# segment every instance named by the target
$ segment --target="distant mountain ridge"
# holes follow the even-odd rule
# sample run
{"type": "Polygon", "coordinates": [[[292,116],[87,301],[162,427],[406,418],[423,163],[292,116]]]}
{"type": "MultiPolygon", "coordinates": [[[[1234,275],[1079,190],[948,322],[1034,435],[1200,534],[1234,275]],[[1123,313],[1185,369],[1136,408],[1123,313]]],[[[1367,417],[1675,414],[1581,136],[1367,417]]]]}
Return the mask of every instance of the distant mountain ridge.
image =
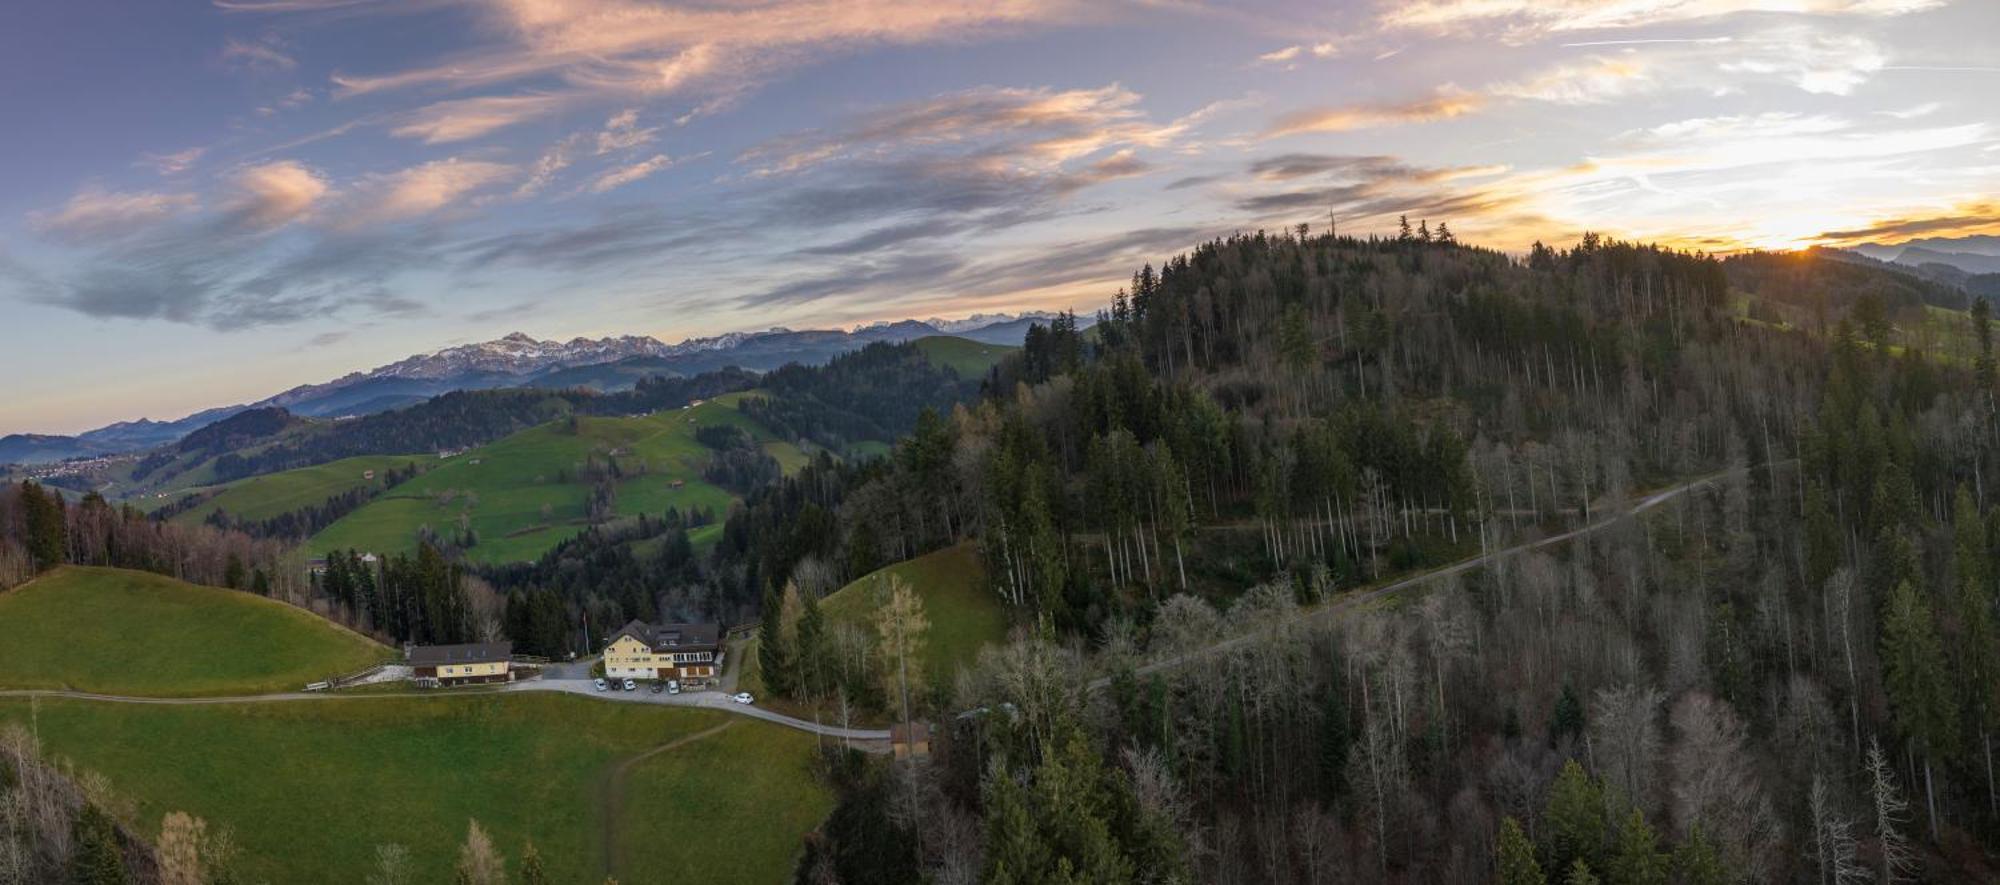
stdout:
{"type": "Polygon", "coordinates": [[[518,331],[494,340],[447,347],[321,383],[298,386],[256,402],[206,410],[175,421],[136,420],[120,422],[72,436],[23,434],[0,437],[0,463],[47,463],[77,457],[133,452],[178,442],[199,429],[249,410],[277,407],[302,417],[331,418],[362,416],[401,407],[452,391],[526,387],[583,387],[604,391],[628,389],[645,376],[686,376],[732,367],[764,373],[789,363],[818,364],[877,341],[896,343],[939,334],[955,334],[985,343],[1020,345],[1030,323],[1047,321],[1054,313],[1031,312],[1019,314],[978,314],[959,320],[906,320],[874,324],[853,329],[796,330],[780,327],[687,339],[672,346],[650,336],[577,337],[568,341],[542,340],[518,331]]]}

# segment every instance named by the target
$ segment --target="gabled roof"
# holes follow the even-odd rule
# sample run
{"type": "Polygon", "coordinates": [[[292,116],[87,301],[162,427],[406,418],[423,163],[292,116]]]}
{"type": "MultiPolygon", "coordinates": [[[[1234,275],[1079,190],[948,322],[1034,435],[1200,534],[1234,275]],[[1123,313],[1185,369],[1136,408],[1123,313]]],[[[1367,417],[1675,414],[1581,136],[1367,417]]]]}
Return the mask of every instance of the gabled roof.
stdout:
{"type": "Polygon", "coordinates": [[[696,651],[717,649],[720,632],[719,627],[713,624],[664,624],[656,625],[634,620],[612,635],[607,644],[629,635],[636,638],[654,652],[696,651]]]}
{"type": "Polygon", "coordinates": [[[419,666],[430,666],[452,664],[490,663],[509,660],[511,656],[511,641],[412,647],[407,654],[408,664],[419,666]]]}

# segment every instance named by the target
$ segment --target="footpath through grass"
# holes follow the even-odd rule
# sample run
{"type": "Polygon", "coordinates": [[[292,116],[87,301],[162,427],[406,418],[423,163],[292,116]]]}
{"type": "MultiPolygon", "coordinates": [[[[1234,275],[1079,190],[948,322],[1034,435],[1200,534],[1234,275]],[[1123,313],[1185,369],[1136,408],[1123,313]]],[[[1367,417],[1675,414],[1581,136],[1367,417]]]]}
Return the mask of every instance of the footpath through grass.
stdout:
{"type": "MultiPolygon", "coordinates": [[[[427,697],[343,697],[335,700],[198,706],[151,706],[57,699],[41,701],[34,713],[46,752],[107,776],[117,794],[136,802],[131,824],[153,837],[167,811],[186,810],[233,831],[241,848],[243,880],[294,883],[364,881],[375,863],[375,846],[394,842],[410,850],[414,882],[447,882],[470,819],[487,828],[515,876],[522,845],[532,838],[556,882],[597,882],[605,875],[602,826],[619,826],[617,877],[626,884],[678,882],[778,882],[786,879],[802,839],[831,807],[831,797],[810,772],[811,737],[748,719],[710,737],[647,759],[629,771],[619,821],[603,820],[607,775],[622,760],[721,723],[728,713],[611,702],[547,692],[427,697]]],[[[0,721],[26,722],[28,701],[0,701],[0,721]]]]}
{"type": "Polygon", "coordinates": [[[0,688],[65,689],[99,693],[161,697],[249,694],[299,690],[307,683],[356,670],[393,657],[393,650],[297,608],[242,592],[193,585],[145,572],[72,566],[62,568],[0,596],[0,688]]]}

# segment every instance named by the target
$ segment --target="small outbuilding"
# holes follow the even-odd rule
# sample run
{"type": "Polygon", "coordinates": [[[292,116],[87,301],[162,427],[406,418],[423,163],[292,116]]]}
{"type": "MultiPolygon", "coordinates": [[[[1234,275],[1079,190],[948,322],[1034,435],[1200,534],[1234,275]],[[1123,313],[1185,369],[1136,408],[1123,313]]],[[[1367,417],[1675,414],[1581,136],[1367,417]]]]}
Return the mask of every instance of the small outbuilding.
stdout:
{"type": "Polygon", "coordinates": [[[513,679],[511,641],[410,647],[406,653],[407,662],[412,668],[414,680],[420,685],[436,687],[470,684],[504,683],[513,679]]]}
{"type": "Polygon", "coordinates": [[[922,722],[896,723],[890,728],[890,737],[894,759],[923,759],[929,756],[931,731],[928,723],[922,722]]]}

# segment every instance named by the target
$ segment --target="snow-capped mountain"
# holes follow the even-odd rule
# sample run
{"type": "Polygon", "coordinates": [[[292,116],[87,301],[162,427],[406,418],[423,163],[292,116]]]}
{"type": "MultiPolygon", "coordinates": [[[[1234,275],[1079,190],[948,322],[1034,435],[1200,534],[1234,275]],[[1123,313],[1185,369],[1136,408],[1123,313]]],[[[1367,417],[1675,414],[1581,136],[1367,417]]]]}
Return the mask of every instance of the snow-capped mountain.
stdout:
{"type": "Polygon", "coordinates": [[[479,372],[494,372],[519,375],[541,371],[549,368],[605,362],[636,356],[660,356],[672,352],[668,346],[649,336],[607,337],[595,340],[579,337],[566,342],[540,340],[520,332],[514,332],[496,340],[447,348],[415,356],[375,369],[361,377],[438,379],[479,372]]]}
{"type": "Polygon", "coordinates": [[[1000,325],[1011,324],[1024,321],[1039,321],[1046,322],[1055,318],[1059,314],[1049,311],[1028,311],[1017,314],[1009,313],[977,313],[961,319],[949,320],[933,318],[923,322],[942,333],[954,335],[1000,325]]]}

